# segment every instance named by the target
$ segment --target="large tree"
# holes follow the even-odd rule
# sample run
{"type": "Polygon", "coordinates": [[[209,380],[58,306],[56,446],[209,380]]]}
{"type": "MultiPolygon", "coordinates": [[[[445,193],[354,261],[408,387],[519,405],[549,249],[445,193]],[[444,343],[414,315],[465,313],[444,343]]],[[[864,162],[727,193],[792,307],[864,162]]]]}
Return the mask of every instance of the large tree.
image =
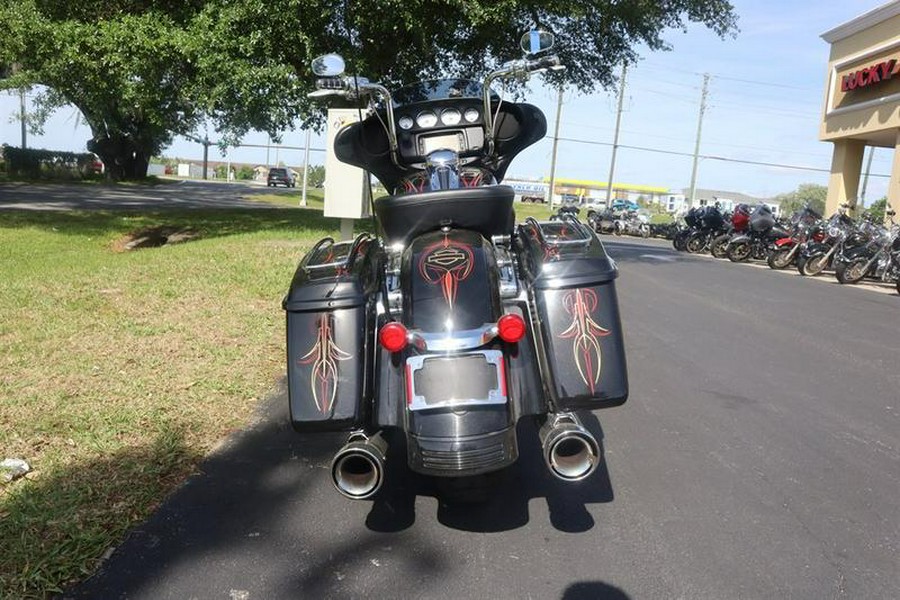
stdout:
{"type": "Polygon", "coordinates": [[[775,200],[779,202],[781,215],[789,215],[803,208],[808,204],[811,208],[820,214],[824,214],[827,194],[827,187],[818,184],[808,183],[798,185],[797,189],[791,192],[781,194],[775,197],[775,200]]]}
{"type": "Polygon", "coordinates": [[[479,76],[489,68],[518,55],[519,34],[535,26],[557,33],[557,52],[569,69],[554,76],[584,92],[613,85],[618,64],[637,61],[637,48],[666,49],[665,33],[697,21],[723,36],[736,30],[734,9],[728,0],[210,0],[157,0],[60,3],[52,0],[0,0],[0,63],[19,62],[23,68],[6,86],[39,83],[50,87],[56,95],[48,100],[71,102],[81,109],[95,134],[90,148],[122,164],[121,176],[140,175],[147,158],[169,142],[173,134],[190,132],[206,117],[230,140],[254,128],[277,136],[299,119],[312,120],[316,112],[306,96],[314,80],[309,68],[310,59],[325,52],[339,52],[348,59],[349,70],[392,85],[421,78],[454,75],[479,76]]]}
{"type": "Polygon", "coordinates": [[[102,158],[110,177],[118,179],[145,177],[149,159],[170,143],[173,135],[193,131],[201,117],[195,101],[183,92],[196,70],[184,60],[184,38],[190,34],[186,29],[202,4],[186,1],[102,2],[56,2],[52,0],[3,0],[0,6],[0,27],[5,33],[0,39],[0,63],[17,63],[10,78],[0,83],[6,88],[34,85],[46,86],[35,102],[37,114],[47,115],[55,108],[68,104],[76,105],[93,133],[86,147],[102,158]]]}

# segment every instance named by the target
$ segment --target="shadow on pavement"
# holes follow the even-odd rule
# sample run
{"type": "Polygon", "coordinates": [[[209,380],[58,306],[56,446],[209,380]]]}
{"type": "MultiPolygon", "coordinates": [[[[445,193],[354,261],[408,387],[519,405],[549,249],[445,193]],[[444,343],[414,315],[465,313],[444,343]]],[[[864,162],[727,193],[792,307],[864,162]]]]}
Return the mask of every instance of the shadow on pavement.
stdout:
{"type": "Polygon", "coordinates": [[[560,600],[629,600],[629,596],[619,588],[599,581],[588,581],[575,583],[566,588],[560,600]]]}
{"type": "MultiPolygon", "coordinates": [[[[614,495],[605,461],[601,462],[596,472],[585,481],[573,483],[563,482],[552,476],[544,463],[535,421],[522,418],[517,428],[520,457],[516,463],[504,471],[470,483],[485,488],[455,490],[438,478],[421,476],[410,471],[405,464],[405,446],[401,435],[393,435],[390,441],[392,445],[384,488],[374,501],[365,525],[375,531],[401,531],[415,523],[415,501],[417,496],[432,496],[439,501],[437,518],[441,524],[456,529],[475,532],[500,532],[525,526],[529,521],[528,503],[533,499],[544,498],[548,506],[552,526],[560,531],[576,533],[590,530],[595,523],[587,508],[588,504],[612,502],[614,495]],[[473,503],[455,500],[458,491],[468,495],[482,496],[483,502],[473,503]]],[[[591,412],[580,415],[586,428],[593,433],[603,449],[603,431],[597,418],[591,412]]]]}
{"type": "MultiPolygon", "coordinates": [[[[586,504],[608,502],[614,498],[605,464],[587,481],[569,485],[553,478],[544,466],[534,422],[520,422],[520,459],[494,486],[486,503],[460,505],[443,499],[434,479],[411,474],[405,466],[405,448],[396,443],[389,451],[388,479],[378,499],[372,503],[347,501],[331,487],[329,461],[345,439],[345,434],[298,435],[290,428],[284,389],[261,406],[267,415],[261,422],[235,435],[229,442],[200,465],[200,473],[188,479],[147,521],[136,528],[91,578],[67,591],[63,598],[175,597],[201,589],[212,590],[213,580],[200,577],[226,577],[241,569],[235,565],[268,565],[278,577],[267,582],[268,592],[280,597],[320,597],[344,590],[350,595],[359,594],[359,581],[352,579],[376,556],[388,556],[394,566],[422,577],[446,569],[446,550],[419,532],[405,532],[414,522],[417,495],[439,498],[437,521],[445,527],[466,531],[493,532],[523,527],[529,522],[528,501],[545,497],[553,527],[562,532],[584,532],[595,526],[586,504]]],[[[584,414],[583,423],[602,441],[602,431],[594,415],[584,414]]],[[[384,589],[391,589],[390,570],[379,570],[384,589]]],[[[248,578],[258,577],[266,570],[246,573],[248,578]]]]}

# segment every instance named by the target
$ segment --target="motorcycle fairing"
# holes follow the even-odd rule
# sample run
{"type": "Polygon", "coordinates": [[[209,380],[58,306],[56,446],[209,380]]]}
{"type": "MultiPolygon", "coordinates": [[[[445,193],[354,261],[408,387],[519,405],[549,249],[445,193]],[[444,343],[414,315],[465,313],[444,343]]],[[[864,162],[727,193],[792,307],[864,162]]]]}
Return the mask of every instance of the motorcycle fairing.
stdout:
{"type": "MultiPolygon", "coordinates": [[[[381,114],[347,126],[338,132],[334,141],[334,153],[340,161],[367,170],[376,176],[387,190],[399,190],[401,180],[415,169],[410,165],[399,166],[391,160],[388,138],[382,124],[386,117],[381,114]]],[[[546,133],[546,119],[537,107],[524,103],[501,103],[495,126],[495,151],[493,156],[485,159],[474,157],[466,166],[487,168],[498,182],[502,181],[511,162],[521,151],[543,138],[546,133]]],[[[398,133],[402,144],[404,134],[398,133]]],[[[481,126],[474,126],[469,129],[477,129],[481,126]]]]}

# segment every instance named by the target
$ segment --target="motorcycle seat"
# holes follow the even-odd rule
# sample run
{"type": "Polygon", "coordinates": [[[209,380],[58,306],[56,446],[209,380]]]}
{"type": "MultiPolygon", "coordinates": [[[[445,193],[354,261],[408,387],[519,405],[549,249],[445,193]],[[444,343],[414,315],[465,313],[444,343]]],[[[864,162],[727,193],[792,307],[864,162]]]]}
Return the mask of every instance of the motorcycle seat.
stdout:
{"type": "Polygon", "coordinates": [[[397,195],[380,199],[375,202],[375,211],[388,242],[407,244],[414,238],[422,234],[445,226],[476,231],[488,239],[492,236],[512,233],[515,220],[513,205],[515,192],[510,186],[496,185],[397,195]]]}

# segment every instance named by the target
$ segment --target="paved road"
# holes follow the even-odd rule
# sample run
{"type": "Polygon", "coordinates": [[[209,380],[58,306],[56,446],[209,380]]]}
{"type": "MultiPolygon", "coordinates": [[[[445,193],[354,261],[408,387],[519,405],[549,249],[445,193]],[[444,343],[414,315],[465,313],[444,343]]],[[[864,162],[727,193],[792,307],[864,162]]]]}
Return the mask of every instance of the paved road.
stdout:
{"type": "Polygon", "coordinates": [[[273,193],[272,189],[259,184],[241,183],[207,182],[185,180],[151,186],[137,185],[120,185],[112,186],[97,184],[26,184],[10,183],[0,184],[0,211],[7,209],[42,210],[72,210],[77,209],[110,210],[177,208],[266,208],[273,205],[242,199],[255,194],[273,193]]]}
{"type": "Polygon", "coordinates": [[[438,501],[428,480],[392,471],[391,494],[375,503],[345,501],[330,488],[327,466],[338,439],[301,437],[288,430],[283,392],[266,404],[267,418],[236,437],[121,546],[95,577],[68,594],[77,598],[556,598],[659,599],[798,598],[897,598],[900,583],[900,298],[675,253],[653,241],[610,241],[609,248],[621,266],[620,291],[631,378],[631,400],[622,408],[600,411],[588,425],[605,440],[606,464],[588,481],[569,486],[551,479],[541,463],[534,428],[520,427],[522,456],[493,501],[483,506],[457,506],[438,501]]]}

